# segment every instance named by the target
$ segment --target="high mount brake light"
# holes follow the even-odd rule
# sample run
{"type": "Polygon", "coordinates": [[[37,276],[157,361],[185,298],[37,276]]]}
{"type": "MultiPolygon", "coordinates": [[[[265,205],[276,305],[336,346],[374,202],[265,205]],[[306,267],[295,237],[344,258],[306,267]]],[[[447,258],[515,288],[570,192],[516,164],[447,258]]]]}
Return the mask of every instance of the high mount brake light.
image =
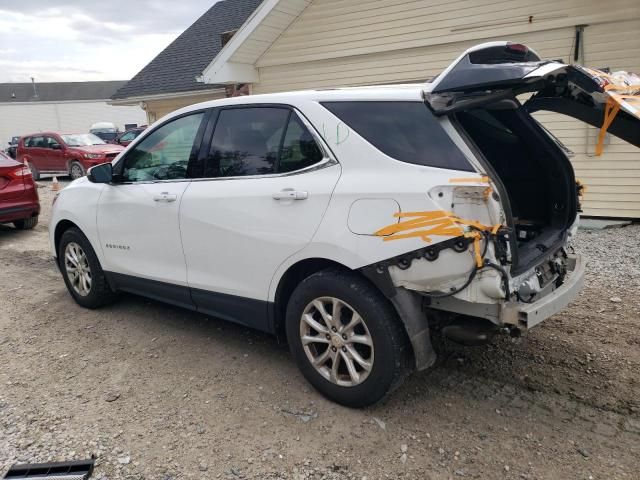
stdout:
{"type": "Polygon", "coordinates": [[[522,55],[526,55],[527,54],[529,50],[527,46],[522,44],[511,43],[507,43],[505,49],[506,47],[506,50],[513,53],[517,53],[522,55]]]}

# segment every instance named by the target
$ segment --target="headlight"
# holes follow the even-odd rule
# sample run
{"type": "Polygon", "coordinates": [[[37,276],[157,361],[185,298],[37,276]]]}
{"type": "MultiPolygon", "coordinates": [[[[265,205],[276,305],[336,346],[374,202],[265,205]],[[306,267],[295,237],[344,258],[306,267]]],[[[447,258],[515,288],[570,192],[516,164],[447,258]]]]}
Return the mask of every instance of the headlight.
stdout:
{"type": "Polygon", "coordinates": [[[104,155],[100,154],[85,153],[84,156],[85,158],[90,159],[97,159],[102,157],[104,155]]]}

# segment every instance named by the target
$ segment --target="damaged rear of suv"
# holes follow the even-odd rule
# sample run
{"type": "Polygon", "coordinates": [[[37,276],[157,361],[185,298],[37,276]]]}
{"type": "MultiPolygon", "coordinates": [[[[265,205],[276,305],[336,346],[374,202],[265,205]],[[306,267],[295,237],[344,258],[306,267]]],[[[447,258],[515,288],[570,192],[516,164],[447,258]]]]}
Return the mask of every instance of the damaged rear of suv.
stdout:
{"type": "MultiPolygon", "coordinates": [[[[435,328],[451,339],[466,345],[481,345],[502,328],[517,336],[567,306],[578,294],[584,282],[584,261],[568,247],[568,241],[577,231],[582,186],[576,179],[565,147],[530,115],[537,110],[549,110],[578,118],[596,127],[602,127],[633,144],[640,147],[638,116],[631,95],[610,115],[616,101],[602,83],[607,74],[553,61],[543,61],[528,47],[507,42],[494,42],[469,49],[422,91],[422,103],[396,102],[384,97],[377,101],[326,102],[322,103],[347,126],[387,156],[405,162],[446,169],[448,173],[407,169],[407,177],[398,170],[384,181],[393,184],[395,205],[377,200],[378,211],[367,211],[370,220],[393,210],[393,218],[372,233],[386,244],[405,244],[414,248],[362,267],[361,272],[378,287],[396,308],[411,342],[415,366],[422,370],[436,360],[429,339],[435,328]],[[532,95],[527,101],[519,101],[526,94],[532,95]]],[[[368,200],[359,199],[352,206],[348,222],[356,224],[354,205],[368,200]]]]}

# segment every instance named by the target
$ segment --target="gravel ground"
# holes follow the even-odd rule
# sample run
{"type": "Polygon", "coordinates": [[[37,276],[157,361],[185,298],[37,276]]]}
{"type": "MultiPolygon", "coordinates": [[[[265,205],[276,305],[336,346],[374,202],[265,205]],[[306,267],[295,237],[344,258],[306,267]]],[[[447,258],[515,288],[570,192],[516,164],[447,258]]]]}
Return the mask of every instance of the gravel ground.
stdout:
{"type": "Polygon", "coordinates": [[[580,231],[573,245],[589,259],[587,282],[582,295],[565,310],[521,338],[499,337],[492,345],[469,349],[442,342],[437,367],[414,375],[386,402],[364,410],[350,410],[324,400],[305,383],[286,351],[271,337],[228,323],[133,296],[125,296],[114,306],[96,311],[83,310],[70,299],[48,251],[46,226],[52,196],[46,179],[40,192],[44,209],[41,224],[31,232],[20,232],[0,225],[0,386],[0,476],[12,463],[98,457],[94,479],[154,479],[211,478],[234,479],[448,479],[467,478],[542,479],[637,479],[640,468],[640,341],[639,333],[640,229],[638,225],[603,231],[580,231]]]}

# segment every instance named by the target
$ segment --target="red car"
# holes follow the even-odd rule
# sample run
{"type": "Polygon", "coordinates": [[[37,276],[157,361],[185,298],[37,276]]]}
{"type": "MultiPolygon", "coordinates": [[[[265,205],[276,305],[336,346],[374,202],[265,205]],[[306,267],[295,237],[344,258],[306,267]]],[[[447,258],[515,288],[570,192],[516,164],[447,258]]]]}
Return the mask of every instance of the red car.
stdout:
{"type": "Polygon", "coordinates": [[[13,223],[17,229],[31,229],[37,225],[40,211],[39,199],[36,186],[29,168],[22,163],[13,159],[0,152],[0,223],[13,223]]]}
{"type": "Polygon", "coordinates": [[[90,167],[113,160],[124,148],[119,145],[108,144],[92,133],[62,134],[50,132],[45,132],[24,136],[20,139],[16,154],[16,159],[27,164],[31,170],[34,179],[38,180],[42,173],[64,175],[69,175],[74,180],[83,176],[90,167]]]}
{"type": "Polygon", "coordinates": [[[147,127],[146,125],[144,126],[136,127],[128,130],[122,133],[110,143],[118,144],[122,146],[127,146],[145,130],[147,127]]]}

